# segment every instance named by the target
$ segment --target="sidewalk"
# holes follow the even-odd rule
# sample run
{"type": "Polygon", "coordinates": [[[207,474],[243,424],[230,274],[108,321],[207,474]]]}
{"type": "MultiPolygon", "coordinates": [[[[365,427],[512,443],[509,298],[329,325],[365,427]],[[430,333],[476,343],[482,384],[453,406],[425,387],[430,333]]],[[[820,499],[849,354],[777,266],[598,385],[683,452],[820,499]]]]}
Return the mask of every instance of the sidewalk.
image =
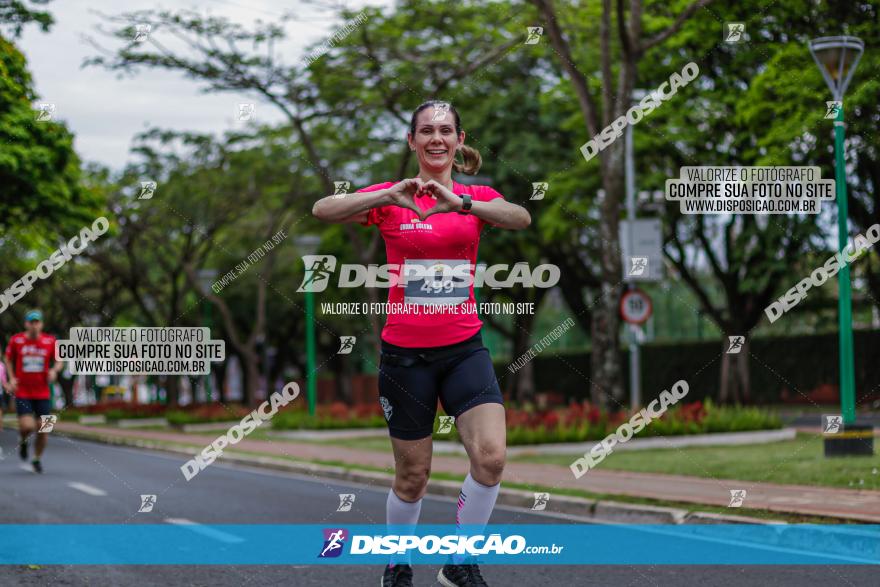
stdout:
{"type": "MultiPolygon", "coordinates": [[[[730,500],[730,490],[746,489],[745,507],[774,511],[840,518],[880,524],[880,492],[795,485],[789,485],[659,474],[595,470],[576,480],[568,467],[517,462],[506,464],[504,481],[545,487],[572,489],[595,493],[720,506],[727,506],[730,500]]],[[[338,461],[357,465],[381,468],[391,473],[394,465],[392,454],[331,445],[244,439],[235,446],[236,450],[307,460],[338,461]]],[[[55,425],[59,432],[98,435],[120,440],[124,438],[185,444],[202,447],[217,436],[158,431],[122,430],[110,427],[85,426],[64,422],[55,425]]],[[[467,462],[464,458],[434,455],[431,471],[467,475],[467,462]]],[[[731,515],[737,510],[731,507],[731,515]]]]}

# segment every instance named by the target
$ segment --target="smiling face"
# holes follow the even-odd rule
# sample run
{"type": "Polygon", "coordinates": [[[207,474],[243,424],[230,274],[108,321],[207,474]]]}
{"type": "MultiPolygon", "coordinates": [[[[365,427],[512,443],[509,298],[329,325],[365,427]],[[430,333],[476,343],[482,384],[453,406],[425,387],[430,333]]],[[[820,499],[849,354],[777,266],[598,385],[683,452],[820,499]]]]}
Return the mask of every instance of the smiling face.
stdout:
{"type": "Polygon", "coordinates": [[[430,107],[418,113],[416,120],[414,135],[408,133],[408,140],[410,147],[414,149],[418,157],[420,168],[435,172],[439,172],[452,166],[456,148],[464,141],[465,133],[456,134],[455,119],[454,113],[430,107]]]}

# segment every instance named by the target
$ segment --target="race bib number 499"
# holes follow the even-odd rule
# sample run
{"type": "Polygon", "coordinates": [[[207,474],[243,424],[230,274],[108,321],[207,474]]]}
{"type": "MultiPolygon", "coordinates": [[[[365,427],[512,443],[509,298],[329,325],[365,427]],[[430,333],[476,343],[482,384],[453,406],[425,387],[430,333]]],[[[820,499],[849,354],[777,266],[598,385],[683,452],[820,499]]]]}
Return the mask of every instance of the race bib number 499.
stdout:
{"type": "Polygon", "coordinates": [[[403,275],[405,284],[404,303],[426,305],[452,305],[466,302],[469,298],[469,290],[471,279],[471,266],[467,260],[443,260],[409,259],[404,262],[403,275]]]}

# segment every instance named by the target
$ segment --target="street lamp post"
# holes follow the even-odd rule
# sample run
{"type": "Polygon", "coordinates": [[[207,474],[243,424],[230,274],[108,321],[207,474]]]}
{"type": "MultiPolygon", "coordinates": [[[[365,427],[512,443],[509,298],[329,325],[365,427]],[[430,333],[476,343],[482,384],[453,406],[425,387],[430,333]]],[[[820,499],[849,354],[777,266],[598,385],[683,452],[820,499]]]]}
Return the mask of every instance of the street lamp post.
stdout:
{"type": "MultiPolygon", "coordinates": [[[[847,245],[848,235],[848,221],[844,139],[845,135],[843,97],[864,50],[864,43],[858,38],[846,36],[815,38],[809,42],[809,49],[821,72],[835,100],[839,103],[835,123],[835,177],[838,214],[838,250],[843,251],[847,245]]],[[[844,264],[838,273],[839,295],[839,345],[841,413],[845,424],[855,424],[855,393],[850,273],[848,265],[844,264]]]]}
{"type": "MultiPolygon", "coordinates": [[[[308,407],[309,415],[314,415],[316,410],[316,368],[315,345],[314,294],[310,287],[304,287],[305,291],[306,327],[306,376],[308,407]]],[[[314,254],[320,243],[320,237],[313,235],[304,235],[295,239],[294,243],[298,250],[304,255],[314,254]]],[[[310,267],[305,267],[306,274],[310,272],[310,267]]]]}

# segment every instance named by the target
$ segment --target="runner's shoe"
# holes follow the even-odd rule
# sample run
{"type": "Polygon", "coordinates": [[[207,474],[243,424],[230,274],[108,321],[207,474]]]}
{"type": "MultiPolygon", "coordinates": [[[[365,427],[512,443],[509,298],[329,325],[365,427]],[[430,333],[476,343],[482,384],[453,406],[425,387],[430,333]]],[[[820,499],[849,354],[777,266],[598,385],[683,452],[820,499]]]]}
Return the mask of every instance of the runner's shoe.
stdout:
{"type": "Polygon", "coordinates": [[[440,571],[437,578],[438,582],[445,587],[489,587],[480,573],[478,565],[474,564],[457,565],[451,564],[446,564],[440,571]]]}
{"type": "Polygon", "coordinates": [[[28,457],[28,445],[26,439],[20,443],[19,450],[19,454],[22,461],[27,461],[28,457]]]}
{"type": "Polygon", "coordinates": [[[33,460],[32,463],[33,469],[35,473],[43,473],[43,469],[40,460],[33,460]]]}
{"type": "Polygon", "coordinates": [[[396,564],[393,566],[386,566],[381,583],[381,587],[413,587],[412,579],[413,574],[411,565],[406,564],[396,564]]]}

